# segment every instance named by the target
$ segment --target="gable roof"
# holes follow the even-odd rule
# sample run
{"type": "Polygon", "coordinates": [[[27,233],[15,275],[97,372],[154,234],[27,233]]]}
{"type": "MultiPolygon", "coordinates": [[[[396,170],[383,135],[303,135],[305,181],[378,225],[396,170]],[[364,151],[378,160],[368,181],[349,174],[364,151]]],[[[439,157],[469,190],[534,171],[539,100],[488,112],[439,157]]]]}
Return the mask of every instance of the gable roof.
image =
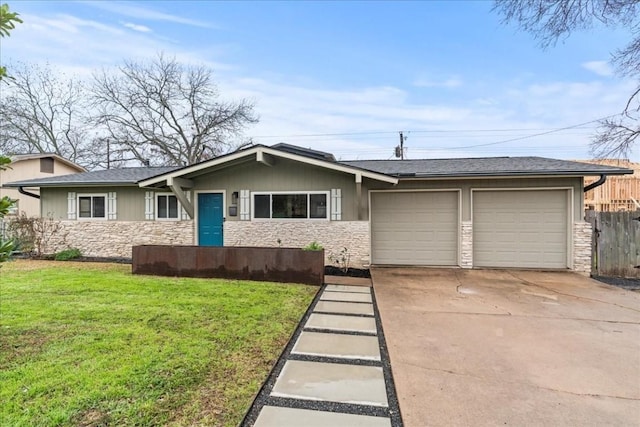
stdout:
{"type": "Polygon", "coordinates": [[[113,169],[94,171],[43,178],[39,178],[8,183],[4,184],[5,187],[50,187],[69,186],[126,185],[137,185],[138,181],[160,174],[166,173],[176,169],[175,167],[135,167],[129,168],[113,169]]]}
{"type": "Polygon", "coordinates": [[[438,178],[449,177],[454,178],[460,177],[535,176],[542,175],[565,176],[620,175],[634,173],[628,169],[604,165],[598,165],[539,157],[527,157],[458,158],[446,159],[398,160],[367,160],[345,161],[340,163],[401,178],[438,178]]]}
{"type": "Polygon", "coordinates": [[[192,165],[180,168],[162,175],[155,176],[139,182],[140,187],[148,187],[162,185],[176,178],[188,178],[243,162],[252,160],[268,164],[271,158],[283,158],[299,162],[353,175],[360,178],[364,177],[393,184],[397,184],[397,178],[377,172],[338,162],[320,159],[317,151],[304,149],[299,147],[282,145],[277,148],[269,147],[259,144],[248,148],[240,150],[192,165]],[[290,147],[298,148],[299,153],[293,153],[290,147]]]}
{"type": "Polygon", "coordinates": [[[28,153],[24,154],[20,154],[14,155],[9,156],[13,164],[22,161],[44,158],[50,157],[66,165],[79,171],[86,171],[86,169],[78,164],[59,155],[54,153],[28,153]]]}

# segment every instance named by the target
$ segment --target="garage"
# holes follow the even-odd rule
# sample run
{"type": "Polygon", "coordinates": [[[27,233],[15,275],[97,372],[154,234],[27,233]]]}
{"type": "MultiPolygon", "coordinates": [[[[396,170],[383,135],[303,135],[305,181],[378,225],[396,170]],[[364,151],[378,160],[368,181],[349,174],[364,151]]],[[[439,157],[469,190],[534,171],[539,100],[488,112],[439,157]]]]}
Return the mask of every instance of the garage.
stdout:
{"type": "Polygon", "coordinates": [[[476,190],[472,192],[473,214],[473,264],[477,267],[551,268],[568,268],[568,217],[569,196],[567,190],[534,190],[502,191],[482,191],[476,190]]]}
{"type": "Polygon", "coordinates": [[[373,264],[382,265],[454,266],[458,264],[459,191],[412,192],[371,192],[371,256],[373,264]]]}

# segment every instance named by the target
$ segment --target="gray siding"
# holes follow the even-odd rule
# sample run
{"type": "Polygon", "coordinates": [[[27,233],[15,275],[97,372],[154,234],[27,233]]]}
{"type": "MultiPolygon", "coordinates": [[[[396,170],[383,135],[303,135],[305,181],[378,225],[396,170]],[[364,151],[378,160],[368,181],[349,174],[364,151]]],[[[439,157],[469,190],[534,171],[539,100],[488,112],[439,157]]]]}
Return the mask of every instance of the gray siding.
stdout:
{"type": "Polygon", "coordinates": [[[68,207],[67,198],[68,192],[72,191],[78,194],[98,194],[112,192],[116,192],[117,204],[117,220],[122,221],[145,221],[145,193],[146,189],[135,187],[85,187],[83,188],[41,188],[41,215],[45,217],[49,215],[56,219],[67,219],[67,211],[68,207]]]}
{"type": "MultiPolygon", "coordinates": [[[[581,177],[572,177],[568,178],[502,178],[459,180],[409,180],[400,182],[397,186],[366,180],[363,184],[363,194],[365,185],[368,190],[390,190],[413,189],[462,189],[462,221],[471,221],[471,190],[483,188],[548,188],[552,187],[573,188],[573,221],[580,221],[584,219],[583,200],[583,181],[581,177]]],[[[363,205],[367,211],[364,218],[368,217],[368,201],[363,201],[363,205]]]]}
{"type": "Polygon", "coordinates": [[[201,176],[193,179],[195,183],[194,191],[221,190],[225,191],[226,202],[225,213],[227,220],[238,220],[239,216],[233,217],[228,217],[228,206],[232,193],[240,190],[261,191],[329,191],[334,188],[342,190],[342,220],[347,221],[357,220],[357,216],[355,200],[355,179],[353,175],[329,170],[284,159],[277,159],[273,166],[267,166],[256,162],[246,163],[231,167],[215,173],[201,176]]]}

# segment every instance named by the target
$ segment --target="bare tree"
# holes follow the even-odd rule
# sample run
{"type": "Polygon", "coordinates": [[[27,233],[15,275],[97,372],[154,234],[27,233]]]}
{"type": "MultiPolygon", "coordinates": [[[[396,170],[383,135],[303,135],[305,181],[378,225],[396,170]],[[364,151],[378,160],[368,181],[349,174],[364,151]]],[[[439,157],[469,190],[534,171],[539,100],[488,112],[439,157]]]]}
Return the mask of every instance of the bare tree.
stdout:
{"type": "Polygon", "coordinates": [[[20,64],[11,66],[13,78],[5,80],[7,85],[0,93],[0,151],[8,154],[29,153],[54,153],[89,168],[96,166],[96,148],[89,139],[84,112],[86,108],[86,100],[81,82],[73,79],[65,79],[63,74],[53,70],[47,65],[43,67],[35,65],[20,64]]]}
{"type": "Polygon", "coordinates": [[[606,119],[601,122],[601,127],[592,140],[591,148],[593,155],[600,158],[611,157],[627,157],[640,135],[640,1],[636,0],[495,0],[494,9],[503,16],[505,23],[515,22],[524,30],[533,34],[543,48],[555,45],[558,40],[567,38],[572,31],[590,28],[597,24],[609,27],[622,26],[631,28],[634,34],[631,41],[624,47],[613,53],[611,60],[620,75],[638,80],[638,86],[631,94],[621,114],[613,118],[606,119]]]}
{"type": "Polygon", "coordinates": [[[144,163],[150,162],[155,165],[188,165],[228,152],[234,145],[233,138],[238,136],[246,125],[257,122],[252,103],[244,99],[237,102],[218,101],[219,94],[212,78],[212,71],[204,66],[194,67],[182,65],[175,59],[159,54],[155,59],[146,62],[126,61],[114,75],[104,70],[94,75],[93,96],[97,113],[95,123],[105,128],[115,153],[125,157],[130,156],[144,163]]]}

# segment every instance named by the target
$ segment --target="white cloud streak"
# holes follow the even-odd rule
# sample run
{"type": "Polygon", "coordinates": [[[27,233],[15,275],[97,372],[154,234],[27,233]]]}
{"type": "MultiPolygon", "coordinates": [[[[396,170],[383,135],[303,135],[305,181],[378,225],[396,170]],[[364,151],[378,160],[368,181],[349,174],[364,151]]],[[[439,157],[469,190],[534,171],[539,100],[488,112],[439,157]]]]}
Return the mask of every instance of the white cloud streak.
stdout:
{"type": "Polygon", "coordinates": [[[164,13],[145,7],[136,6],[128,2],[114,1],[92,1],[83,3],[99,9],[114,13],[123,16],[140,20],[145,20],[166,22],[170,22],[190,26],[206,28],[217,28],[211,23],[183,17],[177,15],[164,13]]]}
{"type": "Polygon", "coordinates": [[[138,32],[147,33],[152,32],[152,31],[149,27],[142,25],[132,23],[128,22],[120,22],[123,26],[138,32]]]}
{"type": "Polygon", "coordinates": [[[584,68],[600,76],[607,77],[613,76],[614,72],[613,69],[607,61],[589,61],[581,64],[583,68],[584,68]]]}

